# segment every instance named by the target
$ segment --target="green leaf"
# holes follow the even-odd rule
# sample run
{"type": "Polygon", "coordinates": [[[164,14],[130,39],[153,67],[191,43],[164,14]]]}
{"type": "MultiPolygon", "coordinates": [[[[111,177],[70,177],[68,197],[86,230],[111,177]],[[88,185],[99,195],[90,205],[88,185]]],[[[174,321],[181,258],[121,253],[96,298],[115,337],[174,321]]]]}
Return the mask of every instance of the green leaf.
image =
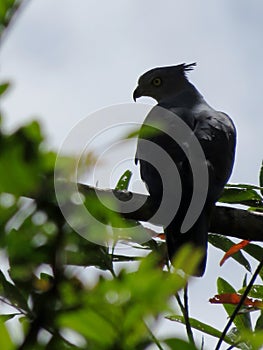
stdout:
{"type": "Polygon", "coordinates": [[[11,21],[12,18],[19,7],[22,1],[22,0],[9,0],[5,1],[0,1],[0,37],[9,25],[11,21]]]}
{"type": "Polygon", "coordinates": [[[13,344],[9,334],[3,321],[1,319],[0,321],[0,348],[4,350],[13,350],[15,349],[15,345],[13,344]]]}
{"type": "Polygon", "coordinates": [[[221,202],[231,204],[241,204],[251,206],[255,206],[262,205],[262,200],[261,196],[257,193],[257,191],[253,189],[244,188],[238,187],[240,188],[230,187],[225,187],[224,191],[222,195],[219,200],[219,202],[221,202]]]}
{"type": "Polygon", "coordinates": [[[4,314],[0,315],[0,323],[3,322],[5,322],[11,319],[16,316],[20,315],[20,313],[15,313],[11,314],[4,314]]]}
{"type": "MultiPolygon", "coordinates": [[[[260,262],[261,262],[263,255],[263,248],[258,245],[251,243],[250,244],[245,247],[244,246],[244,251],[250,255],[255,259],[260,262]]],[[[263,271],[262,268],[259,274],[262,280],[263,278],[263,271]]]]}
{"type": "MultiPolygon", "coordinates": [[[[208,239],[211,244],[217,248],[220,249],[225,252],[229,250],[235,243],[228,238],[224,236],[219,235],[209,234],[209,235],[208,239]]],[[[246,259],[241,251],[238,251],[238,252],[232,255],[231,258],[235,260],[240,264],[243,266],[251,273],[251,267],[249,261],[246,259]]]]}
{"type": "Polygon", "coordinates": [[[171,297],[181,288],[185,285],[186,279],[175,272],[171,273],[165,272],[158,268],[158,258],[154,255],[149,255],[145,258],[143,258],[136,272],[129,272],[125,270],[121,270],[117,277],[111,280],[101,277],[98,283],[91,290],[84,290],[82,298],[76,298],[76,292],[68,287],[63,289],[61,293],[61,302],[67,302],[67,308],[65,312],[60,313],[58,320],[58,326],[72,329],[83,335],[89,343],[94,342],[94,348],[121,348],[129,350],[137,349],[140,344],[147,339],[149,340],[149,334],[144,322],[144,318],[156,319],[160,314],[171,310],[169,302],[171,297]],[[105,335],[101,340],[101,329],[105,335]],[[81,302],[81,305],[76,308],[81,302]]]}
{"type": "Polygon", "coordinates": [[[244,247],[244,251],[260,262],[262,260],[263,254],[263,248],[258,245],[251,243],[250,244],[244,247]]]}
{"type": "Polygon", "coordinates": [[[179,339],[173,338],[169,338],[171,339],[166,339],[163,341],[161,342],[164,342],[169,346],[171,350],[197,350],[197,348],[192,344],[186,342],[186,341],[179,339]]]}
{"type": "Polygon", "coordinates": [[[203,252],[201,249],[197,249],[197,247],[194,247],[190,244],[186,244],[178,251],[173,261],[173,267],[177,270],[182,270],[188,275],[194,275],[200,261],[203,256],[203,252]]]}
{"type": "MultiPolygon", "coordinates": [[[[234,323],[241,334],[243,330],[248,330],[252,328],[251,323],[249,312],[245,314],[240,314],[235,317],[234,322],[234,323]]],[[[218,290],[218,294],[229,293],[237,293],[235,289],[225,280],[222,278],[218,278],[217,282],[218,290]]],[[[226,304],[222,304],[230,318],[236,307],[236,305],[226,304]]]]}
{"type": "Polygon", "coordinates": [[[249,211],[259,212],[262,213],[263,211],[263,206],[261,207],[262,206],[258,207],[250,207],[246,209],[249,211]]]}
{"type": "Polygon", "coordinates": [[[10,85],[8,82],[6,83],[4,83],[0,84],[0,95],[2,95],[6,92],[10,85]]]}
{"type": "Polygon", "coordinates": [[[3,136],[1,140],[0,165],[0,192],[4,192],[14,194],[15,196],[28,195],[37,192],[38,189],[41,188],[44,172],[42,161],[42,152],[40,148],[40,145],[43,139],[41,133],[39,124],[36,122],[32,122],[15,131],[13,134],[3,136]]]}
{"type": "Polygon", "coordinates": [[[243,341],[242,336],[243,332],[241,335],[239,331],[236,327],[233,327],[227,334],[228,337],[231,338],[232,341],[235,345],[234,350],[235,348],[239,348],[242,350],[252,350],[250,344],[247,343],[243,341]]]}
{"type": "Polygon", "coordinates": [[[7,281],[1,270],[0,272],[0,294],[4,297],[8,299],[10,301],[16,306],[25,310],[28,310],[28,306],[26,301],[19,289],[14,285],[7,281]]]}
{"type": "MultiPolygon", "coordinates": [[[[263,301],[263,285],[253,285],[249,292],[248,296],[254,298],[258,299],[262,299],[263,301]]],[[[246,289],[246,287],[244,287],[238,291],[239,294],[243,294],[246,289]]]]}
{"type": "Polygon", "coordinates": [[[131,179],[132,173],[130,170],[126,170],[120,178],[115,188],[116,190],[120,190],[120,191],[124,190],[128,190],[128,187],[131,179]]]}
{"type": "Polygon", "coordinates": [[[255,329],[255,330],[259,330],[263,331],[263,311],[261,311],[260,315],[257,320],[256,322],[255,329]]]}
{"type": "MultiPolygon", "coordinates": [[[[192,318],[190,318],[190,323],[191,327],[204,333],[210,335],[214,337],[219,338],[221,337],[221,331],[220,331],[215,328],[196,319],[192,318]]],[[[166,318],[172,321],[174,321],[181,324],[185,324],[185,320],[183,316],[179,315],[173,315],[166,317],[166,318]]],[[[226,336],[224,340],[226,343],[231,344],[233,343],[231,339],[232,338],[230,338],[226,336]]]]}
{"type": "Polygon", "coordinates": [[[110,324],[106,317],[101,316],[98,312],[92,310],[84,309],[77,312],[68,312],[63,315],[60,319],[60,325],[67,328],[72,329],[76,331],[84,336],[91,341],[97,343],[99,348],[109,346],[114,343],[118,336],[117,331],[114,326],[110,324]],[[103,331],[103,337],[102,334],[102,329],[103,331]]]}
{"type": "Polygon", "coordinates": [[[241,336],[242,336],[242,341],[244,341],[249,342],[250,346],[250,349],[257,350],[262,350],[263,338],[263,331],[261,331],[251,332],[247,330],[248,331],[244,331],[241,336]]]}

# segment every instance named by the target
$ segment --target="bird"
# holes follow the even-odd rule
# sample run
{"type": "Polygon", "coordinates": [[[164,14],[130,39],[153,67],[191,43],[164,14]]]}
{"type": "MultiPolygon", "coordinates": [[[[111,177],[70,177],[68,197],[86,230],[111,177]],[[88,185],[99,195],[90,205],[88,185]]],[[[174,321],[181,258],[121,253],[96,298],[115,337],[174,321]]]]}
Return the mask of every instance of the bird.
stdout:
{"type": "Polygon", "coordinates": [[[168,211],[174,210],[173,205],[178,199],[178,178],[181,182],[181,189],[178,207],[170,221],[164,225],[164,230],[169,260],[172,262],[180,248],[186,243],[191,244],[193,248],[197,247],[203,252],[203,256],[194,275],[203,276],[206,268],[207,256],[208,234],[213,208],[220,197],[232,172],[235,157],[236,139],[236,129],[232,120],[226,113],[218,111],[211,107],[193,84],[188,80],[188,73],[194,69],[196,63],[187,64],[183,63],[178,65],[153,68],[139,77],[137,86],[133,93],[134,101],[143,96],[155,99],[157,103],[148,114],[141,127],[139,132],[135,157],[135,163],[140,165],[140,175],[148,190],[152,202],[157,209],[162,202],[164,190],[171,195],[168,211]],[[203,153],[207,172],[207,188],[206,193],[199,193],[204,196],[203,205],[194,223],[183,233],[182,226],[188,211],[194,191],[195,181],[191,162],[196,161],[198,165],[198,159],[189,159],[187,152],[187,147],[191,147],[190,141],[186,139],[178,142],[182,137],[176,120],[182,121],[190,131],[190,135],[197,140],[203,153]],[[178,175],[171,171],[171,167],[162,159],[161,169],[157,169],[155,162],[155,150],[149,151],[147,145],[147,141],[161,148],[176,167],[178,175]],[[157,132],[150,132],[148,124],[151,119],[151,115],[164,126],[157,132]],[[176,136],[177,141],[168,134],[164,130],[171,130],[176,136]]]}

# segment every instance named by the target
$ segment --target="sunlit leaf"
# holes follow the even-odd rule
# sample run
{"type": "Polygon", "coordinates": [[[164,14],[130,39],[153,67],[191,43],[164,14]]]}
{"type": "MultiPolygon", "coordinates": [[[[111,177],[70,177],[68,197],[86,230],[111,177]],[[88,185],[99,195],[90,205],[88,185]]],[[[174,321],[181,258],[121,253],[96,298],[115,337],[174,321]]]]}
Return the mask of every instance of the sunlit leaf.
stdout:
{"type": "Polygon", "coordinates": [[[3,321],[1,319],[0,322],[0,348],[4,350],[13,350],[16,348],[12,341],[10,336],[3,321]]]}
{"type": "Polygon", "coordinates": [[[4,314],[0,315],[0,323],[3,322],[5,322],[13,318],[18,315],[21,315],[18,313],[14,313],[10,314],[4,314]]]}
{"type": "Polygon", "coordinates": [[[257,330],[259,331],[253,332],[249,332],[249,330],[244,330],[242,333],[242,340],[250,343],[250,349],[256,350],[260,350],[262,349],[263,339],[263,331],[257,330]]]}

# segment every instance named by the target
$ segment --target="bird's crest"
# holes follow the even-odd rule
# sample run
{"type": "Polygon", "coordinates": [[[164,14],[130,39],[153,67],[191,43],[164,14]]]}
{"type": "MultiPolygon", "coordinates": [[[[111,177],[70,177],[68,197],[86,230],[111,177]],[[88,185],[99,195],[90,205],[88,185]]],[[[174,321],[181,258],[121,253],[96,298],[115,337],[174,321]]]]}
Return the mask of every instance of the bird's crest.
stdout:
{"type": "Polygon", "coordinates": [[[189,64],[185,64],[185,63],[181,65],[181,66],[183,70],[183,72],[187,72],[193,70],[196,65],[197,65],[195,61],[194,63],[189,64]]]}

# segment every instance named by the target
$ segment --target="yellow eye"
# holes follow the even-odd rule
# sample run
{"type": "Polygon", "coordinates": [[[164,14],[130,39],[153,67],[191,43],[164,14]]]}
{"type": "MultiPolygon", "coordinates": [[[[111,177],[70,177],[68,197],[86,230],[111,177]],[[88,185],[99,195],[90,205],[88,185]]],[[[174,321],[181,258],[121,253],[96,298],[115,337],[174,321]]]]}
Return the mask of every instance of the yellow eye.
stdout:
{"type": "Polygon", "coordinates": [[[152,80],[152,84],[157,87],[161,85],[162,84],[162,80],[159,78],[155,78],[152,80]]]}

